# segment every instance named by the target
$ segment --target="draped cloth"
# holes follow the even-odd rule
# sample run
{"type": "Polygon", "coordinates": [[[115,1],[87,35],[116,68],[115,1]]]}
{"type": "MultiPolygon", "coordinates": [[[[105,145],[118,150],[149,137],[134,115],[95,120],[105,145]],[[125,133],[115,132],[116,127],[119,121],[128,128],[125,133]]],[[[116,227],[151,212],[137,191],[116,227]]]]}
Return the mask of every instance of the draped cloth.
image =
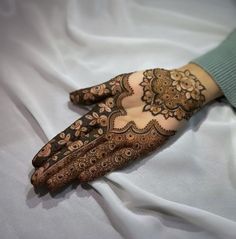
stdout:
{"type": "Polygon", "coordinates": [[[76,89],[93,85],[108,80],[117,74],[150,68],[161,67],[169,69],[183,65],[219,44],[235,26],[236,18],[236,6],[235,1],[206,0],[202,1],[186,0],[151,1],[131,0],[127,1],[123,0],[78,1],[74,0],[0,0],[0,7],[0,195],[0,239],[53,239],[79,238],[88,239],[100,238],[127,239],[157,238],[162,239],[195,239],[236,238],[236,115],[232,108],[221,100],[207,106],[195,115],[177,135],[162,149],[145,159],[136,162],[125,169],[114,172],[96,181],[81,186],[77,183],[71,185],[57,195],[44,194],[36,195],[29,180],[32,173],[31,159],[46,142],[82,115],[86,111],[70,104],[68,93],[76,89]]]}

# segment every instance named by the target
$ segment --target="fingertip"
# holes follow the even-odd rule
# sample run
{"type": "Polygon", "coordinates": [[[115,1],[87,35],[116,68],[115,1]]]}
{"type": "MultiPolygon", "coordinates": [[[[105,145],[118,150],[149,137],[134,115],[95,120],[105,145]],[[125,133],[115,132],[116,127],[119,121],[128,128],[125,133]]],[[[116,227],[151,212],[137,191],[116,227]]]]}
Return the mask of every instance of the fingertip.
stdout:
{"type": "Polygon", "coordinates": [[[47,187],[49,191],[54,192],[63,187],[67,185],[73,181],[77,178],[77,171],[73,164],[71,164],[62,169],[58,172],[53,175],[49,178],[47,179],[46,184],[47,187]]]}
{"type": "Polygon", "coordinates": [[[80,99],[79,90],[75,90],[77,91],[70,92],[69,95],[70,101],[74,104],[79,104],[80,103],[80,99]]]}
{"type": "Polygon", "coordinates": [[[45,168],[41,167],[39,168],[32,174],[31,179],[31,184],[36,187],[41,185],[42,183],[42,177],[41,177],[44,171],[44,169],[45,168]]]}
{"type": "Polygon", "coordinates": [[[81,183],[88,182],[88,177],[85,172],[84,172],[80,173],[80,175],[78,177],[78,178],[81,183]]]}
{"type": "Polygon", "coordinates": [[[33,158],[32,163],[32,165],[36,168],[40,167],[40,164],[41,166],[43,162],[41,161],[43,161],[41,157],[40,159],[37,155],[33,158]]]}

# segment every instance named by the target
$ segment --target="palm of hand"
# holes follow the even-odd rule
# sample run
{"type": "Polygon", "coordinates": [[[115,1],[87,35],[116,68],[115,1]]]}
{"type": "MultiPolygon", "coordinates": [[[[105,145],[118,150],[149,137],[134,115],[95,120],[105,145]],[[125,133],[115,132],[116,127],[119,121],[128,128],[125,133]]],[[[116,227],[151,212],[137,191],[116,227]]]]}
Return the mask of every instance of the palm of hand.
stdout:
{"type": "Polygon", "coordinates": [[[204,100],[202,93],[204,88],[190,73],[173,71],[171,72],[160,69],[156,69],[120,75],[103,84],[89,88],[79,90],[71,93],[71,101],[75,104],[87,105],[91,104],[95,104],[93,109],[76,121],[70,126],[46,144],[33,159],[33,165],[37,168],[31,179],[32,183],[36,186],[46,184],[51,191],[55,190],[77,178],[82,182],[94,180],[94,179],[123,166],[132,161],[150,152],[164,144],[167,139],[174,134],[182,119],[188,119],[192,114],[196,110],[203,104],[204,100]],[[187,77],[191,79],[187,81],[187,77]]]}

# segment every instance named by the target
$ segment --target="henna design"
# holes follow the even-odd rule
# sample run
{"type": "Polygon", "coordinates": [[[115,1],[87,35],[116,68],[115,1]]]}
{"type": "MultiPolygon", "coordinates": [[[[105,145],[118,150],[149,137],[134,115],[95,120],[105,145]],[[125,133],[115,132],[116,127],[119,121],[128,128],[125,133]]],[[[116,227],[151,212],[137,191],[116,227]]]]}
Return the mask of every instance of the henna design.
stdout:
{"type": "MultiPolygon", "coordinates": [[[[82,148],[89,142],[93,141],[107,132],[111,128],[113,127],[113,120],[108,119],[114,114],[121,115],[127,113],[123,110],[119,110],[122,108],[119,97],[123,98],[126,96],[133,94],[133,90],[128,86],[128,78],[131,73],[129,74],[125,74],[119,75],[104,84],[73,92],[70,96],[73,103],[80,104],[90,104],[99,101],[105,97],[106,99],[97,105],[88,113],[68,127],[64,132],[57,135],[43,147],[33,159],[33,165],[38,168],[44,165],[45,169],[65,158],[67,155],[76,150],[82,152],[82,148]],[[114,96],[110,97],[107,96],[114,96]]],[[[37,173],[32,176],[32,182],[36,184],[37,173]]]]}
{"type": "Polygon", "coordinates": [[[122,167],[140,157],[144,156],[160,146],[163,145],[166,140],[176,132],[166,130],[161,127],[156,120],[151,120],[145,128],[141,129],[137,128],[134,122],[130,122],[122,129],[117,129],[106,134],[103,138],[105,142],[90,150],[86,154],[78,156],[79,151],[75,152],[73,156],[76,160],[69,163],[60,171],[52,176],[47,182],[49,189],[52,190],[61,187],[74,179],[79,177],[81,182],[85,182],[93,180],[98,177],[102,176],[109,172],[122,167]]]}
{"type": "Polygon", "coordinates": [[[142,100],[146,103],[142,111],[150,111],[154,116],[159,114],[163,115],[167,119],[173,117],[180,121],[180,120],[184,119],[188,119],[192,116],[195,111],[199,110],[205,101],[205,97],[202,92],[206,89],[197,78],[188,70],[182,71],[176,70],[170,71],[162,69],[156,68],[158,69],[148,70],[144,71],[143,76],[143,80],[141,84],[140,84],[143,88],[143,92],[142,100]]]}
{"type": "MultiPolygon", "coordinates": [[[[101,130],[94,135],[89,135],[89,141],[94,140],[96,136],[101,135],[101,132],[105,133],[104,127],[106,128],[108,119],[107,118],[113,109],[114,108],[116,99],[106,97],[118,95],[115,97],[117,98],[122,91],[127,92],[124,94],[130,95],[126,93],[132,89],[126,89],[126,85],[125,81],[127,81],[128,77],[131,73],[129,74],[122,74],[115,77],[106,83],[89,88],[84,89],[72,92],[70,96],[71,101],[75,104],[91,104],[94,102],[98,102],[106,98],[105,102],[102,102],[95,106],[93,110],[81,118],[77,120],[66,129],[64,130],[63,134],[60,133],[51,140],[37,153],[32,162],[34,167],[40,167],[57,152],[61,155],[61,151],[63,151],[63,155],[67,155],[71,151],[81,148],[84,144],[83,140],[79,142],[69,145],[78,138],[83,137],[89,133],[95,125],[101,125],[101,130]],[[66,145],[62,143],[65,139],[62,137],[66,137],[71,139],[66,145]],[[65,152],[64,148],[65,146],[71,146],[65,152]],[[100,113],[105,113],[101,116],[100,113]],[[124,82],[124,87],[122,83],[122,82],[124,82]]],[[[61,158],[56,155],[56,160],[52,161],[54,163],[61,158]]]]}
{"type": "MultiPolygon", "coordinates": [[[[32,176],[31,181],[35,186],[47,184],[50,190],[55,190],[78,177],[82,181],[90,181],[111,171],[124,166],[126,164],[148,153],[162,145],[169,137],[175,134],[175,131],[167,130],[161,127],[156,119],[151,120],[143,129],[138,128],[134,121],[128,122],[124,128],[114,128],[114,121],[116,117],[128,114],[122,105],[122,101],[125,97],[133,95],[134,91],[129,84],[129,78],[132,73],[120,75],[100,85],[72,92],[70,96],[72,102],[76,104],[96,104],[92,110],[76,121],[64,131],[56,136],[40,150],[33,160],[33,164],[37,169],[32,176]]],[[[150,85],[157,81],[154,76],[154,73],[146,71],[144,77],[142,84],[146,93],[150,89],[150,85]]],[[[143,98],[148,97],[149,92],[144,94],[143,98]]]]}
{"type": "MultiPolygon", "coordinates": [[[[138,129],[133,121],[129,122],[123,129],[114,130],[106,135],[106,139],[108,140],[109,149],[108,150],[108,156],[102,160],[98,160],[96,164],[88,168],[82,172],[79,176],[80,181],[85,182],[94,180],[95,178],[103,176],[107,173],[119,168],[123,167],[127,164],[150,153],[155,149],[164,144],[167,139],[171,136],[174,135],[175,131],[169,131],[162,128],[156,120],[151,120],[148,124],[144,129],[138,129]]],[[[106,152],[106,147],[100,151],[106,152]]]]}

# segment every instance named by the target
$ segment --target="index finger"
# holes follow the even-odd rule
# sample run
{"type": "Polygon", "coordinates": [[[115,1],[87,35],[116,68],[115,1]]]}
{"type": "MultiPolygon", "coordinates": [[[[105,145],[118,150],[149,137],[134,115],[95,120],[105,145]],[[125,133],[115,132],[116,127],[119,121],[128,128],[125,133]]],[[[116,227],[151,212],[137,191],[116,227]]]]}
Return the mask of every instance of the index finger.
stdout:
{"type": "Polygon", "coordinates": [[[39,167],[41,166],[50,158],[56,153],[61,150],[65,147],[69,145],[74,141],[78,139],[91,131],[96,124],[96,122],[93,123],[95,124],[91,124],[91,120],[87,117],[92,113],[90,112],[96,112],[97,108],[97,106],[95,106],[92,110],[84,115],[73,123],[63,131],[62,132],[58,134],[45,145],[44,145],[40,150],[35,156],[32,161],[33,166],[35,167],[39,167]]]}

